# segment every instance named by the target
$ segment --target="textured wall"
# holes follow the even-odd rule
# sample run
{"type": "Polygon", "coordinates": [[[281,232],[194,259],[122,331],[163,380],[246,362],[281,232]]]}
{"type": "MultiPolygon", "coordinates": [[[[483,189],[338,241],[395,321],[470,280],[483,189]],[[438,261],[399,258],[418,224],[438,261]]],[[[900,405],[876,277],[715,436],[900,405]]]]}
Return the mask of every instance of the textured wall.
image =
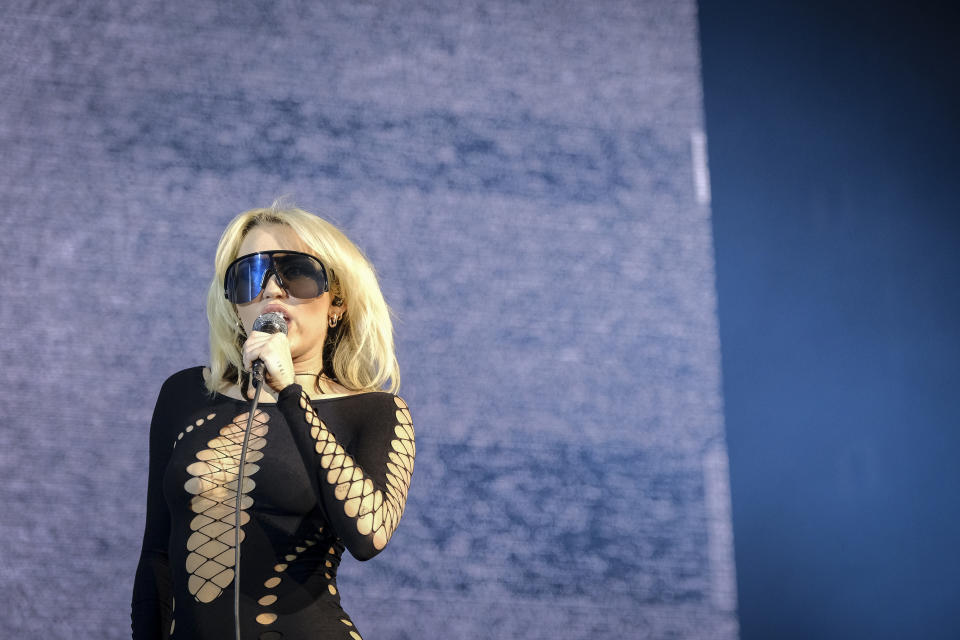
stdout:
{"type": "Polygon", "coordinates": [[[628,637],[734,638],[736,619],[709,211],[701,164],[702,123],[695,8],[691,1],[295,3],[191,3],[53,3],[7,2],[0,11],[0,105],[3,307],[0,317],[3,419],[0,431],[2,597],[6,629],[16,637],[117,638],[126,636],[129,593],[142,530],[147,426],[158,386],[169,373],[205,360],[204,294],[218,233],[233,214],[285,194],[339,222],[373,259],[397,316],[399,350],[418,434],[418,459],[407,514],[388,551],[371,563],[345,562],[340,579],[345,606],[368,638],[587,637],[603,632],[628,637]]]}

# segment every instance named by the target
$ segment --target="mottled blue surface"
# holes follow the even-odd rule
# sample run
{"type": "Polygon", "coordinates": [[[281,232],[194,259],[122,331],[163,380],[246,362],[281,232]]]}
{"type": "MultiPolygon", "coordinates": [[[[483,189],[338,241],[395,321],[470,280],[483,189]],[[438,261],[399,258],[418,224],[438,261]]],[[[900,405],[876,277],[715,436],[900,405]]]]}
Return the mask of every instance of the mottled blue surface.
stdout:
{"type": "Polygon", "coordinates": [[[206,360],[204,296],[218,234],[233,214],[285,194],[340,223],[372,258],[396,314],[403,387],[417,426],[418,456],[407,513],[388,550],[371,563],[346,562],[339,576],[345,605],[367,638],[583,637],[734,638],[737,633],[709,206],[697,193],[691,140],[703,129],[694,4],[665,1],[588,3],[516,2],[276,3],[6,3],[0,11],[0,113],[3,301],[0,384],[4,413],[0,435],[2,563],[6,629],[15,637],[124,638],[129,596],[142,527],[148,423],[156,393],[167,374],[206,360]]]}

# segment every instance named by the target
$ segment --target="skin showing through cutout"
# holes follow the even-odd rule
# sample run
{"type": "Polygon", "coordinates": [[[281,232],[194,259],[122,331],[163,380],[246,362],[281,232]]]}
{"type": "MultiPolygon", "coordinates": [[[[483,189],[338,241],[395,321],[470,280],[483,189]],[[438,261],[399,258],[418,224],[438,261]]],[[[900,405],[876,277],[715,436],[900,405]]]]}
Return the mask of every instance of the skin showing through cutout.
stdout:
{"type": "MultiPolygon", "coordinates": [[[[186,468],[192,477],[184,484],[184,489],[194,496],[190,503],[191,510],[197,514],[190,523],[192,533],[187,541],[188,556],[185,563],[188,574],[188,591],[200,602],[208,603],[216,599],[234,579],[234,521],[240,450],[248,414],[244,413],[221,429],[218,436],[208,441],[207,448],[197,452],[196,461],[186,468]]],[[[251,476],[260,469],[255,463],[263,457],[261,450],[266,444],[267,422],[270,417],[258,410],[254,417],[247,456],[239,488],[241,492],[241,525],[250,521],[247,511],[254,501],[247,495],[256,486],[251,476]]],[[[245,533],[241,530],[240,537],[242,542],[245,533]]]]}

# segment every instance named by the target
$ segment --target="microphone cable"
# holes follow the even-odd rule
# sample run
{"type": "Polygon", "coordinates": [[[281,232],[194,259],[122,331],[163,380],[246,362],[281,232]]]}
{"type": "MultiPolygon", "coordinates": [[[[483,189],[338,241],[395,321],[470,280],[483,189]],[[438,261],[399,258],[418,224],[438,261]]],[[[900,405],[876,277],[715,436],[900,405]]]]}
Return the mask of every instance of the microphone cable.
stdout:
{"type": "Polygon", "coordinates": [[[240,623],[240,571],[241,543],[240,536],[241,519],[242,485],[244,478],[244,467],[253,420],[259,400],[259,395],[263,382],[263,374],[254,376],[254,393],[250,408],[241,448],[237,477],[235,509],[235,550],[234,559],[235,563],[234,590],[234,606],[235,640],[241,640],[240,623]]]}

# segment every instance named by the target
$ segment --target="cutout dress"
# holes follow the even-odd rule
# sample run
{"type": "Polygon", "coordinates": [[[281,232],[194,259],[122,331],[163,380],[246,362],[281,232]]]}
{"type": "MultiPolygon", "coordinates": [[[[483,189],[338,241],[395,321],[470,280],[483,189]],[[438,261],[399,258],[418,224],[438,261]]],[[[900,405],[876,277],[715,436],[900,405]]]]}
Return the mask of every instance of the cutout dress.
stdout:
{"type": "MultiPolygon", "coordinates": [[[[344,548],[360,561],[371,558],[387,545],[403,513],[415,455],[413,426],[405,402],[391,393],[375,392],[311,400],[295,383],[281,391],[275,404],[260,404],[255,414],[241,482],[241,549],[240,622],[242,638],[264,640],[310,637],[357,639],[362,638],[341,606],[336,576],[344,548]]],[[[134,640],[169,638],[177,640],[233,640],[233,622],[236,495],[240,451],[250,403],[218,394],[211,397],[204,386],[202,366],[171,375],[161,389],[151,425],[146,527],[134,586],[131,617],[134,640]]]]}

